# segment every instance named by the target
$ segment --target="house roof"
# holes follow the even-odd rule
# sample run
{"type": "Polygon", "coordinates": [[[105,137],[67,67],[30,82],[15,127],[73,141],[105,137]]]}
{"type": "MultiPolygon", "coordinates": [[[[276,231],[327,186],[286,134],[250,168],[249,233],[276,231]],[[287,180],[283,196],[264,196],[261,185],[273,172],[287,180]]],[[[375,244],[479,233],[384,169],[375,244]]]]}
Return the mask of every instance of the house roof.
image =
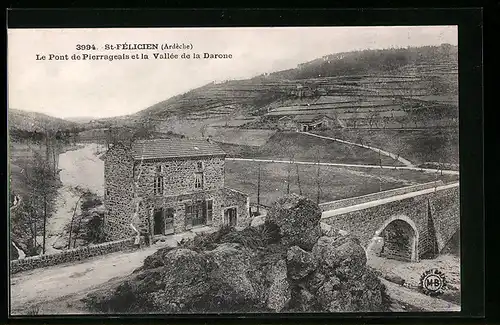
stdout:
{"type": "Polygon", "coordinates": [[[137,140],[132,143],[132,150],[133,158],[138,160],[141,159],[168,158],[207,156],[215,156],[226,155],[226,153],[216,144],[203,140],[175,139],[169,138],[171,139],[161,139],[137,140]]]}
{"type": "Polygon", "coordinates": [[[319,120],[317,119],[326,118],[333,119],[330,117],[325,115],[319,114],[304,114],[300,115],[296,115],[294,119],[295,121],[300,122],[313,122],[319,120]]]}

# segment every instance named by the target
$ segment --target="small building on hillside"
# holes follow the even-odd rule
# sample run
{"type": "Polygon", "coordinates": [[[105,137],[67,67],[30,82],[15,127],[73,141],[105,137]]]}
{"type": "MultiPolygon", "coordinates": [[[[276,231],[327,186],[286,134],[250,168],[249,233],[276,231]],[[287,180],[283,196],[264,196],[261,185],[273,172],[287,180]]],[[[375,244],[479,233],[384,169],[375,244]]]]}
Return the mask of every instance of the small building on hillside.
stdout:
{"type": "Polygon", "coordinates": [[[339,128],[343,127],[339,120],[330,116],[322,114],[304,114],[302,115],[297,115],[293,117],[289,116],[285,116],[281,117],[278,121],[278,129],[282,131],[292,131],[303,132],[312,130],[317,129],[326,129],[339,128]]]}
{"type": "Polygon", "coordinates": [[[305,114],[303,115],[299,115],[295,116],[294,120],[297,126],[297,131],[302,132],[308,131],[316,129],[331,129],[336,127],[340,127],[338,120],[327,115],[319,114],[313,115],[305,114]]]}
{"type": "Polygon", "coordinates": [[[106,209],[104,228],[108,240],[117,240],[134,235],[134,227],[149,238],[175,233],[180,233],[197,227],[210,226],[216,227],[225,224],[235,226],[248,226],[251,221],[249,213],[249,197],[245,194],[226,187],[224,183],[226,153],[215,144],[208,141],[175,138],[167,139],[138,140],[128,143],[118,143],[109,149],[105,157],[105,195],[104,202],[106,209]]]}
{"type": "Polygon", "coordinates": [[[296,131],[297,129],[297,124],[293,117],[289,116],[282,116],[284,117],[280,117],[277,122],[278,129],[282,131],[296,131]]]}

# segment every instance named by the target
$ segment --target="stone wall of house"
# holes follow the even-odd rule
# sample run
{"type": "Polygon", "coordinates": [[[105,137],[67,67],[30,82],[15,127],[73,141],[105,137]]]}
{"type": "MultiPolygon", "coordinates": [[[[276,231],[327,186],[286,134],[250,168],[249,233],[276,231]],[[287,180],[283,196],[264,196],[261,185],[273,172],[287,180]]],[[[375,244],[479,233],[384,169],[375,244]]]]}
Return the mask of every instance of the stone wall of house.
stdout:
{"type": "Polygon", "coordinates": [[[250,204],[249,196],[244,193],[228,188],[223,188],[224,203],[224,207],[221,213],[221,223],[224,223],[223,217],[224,215],[224,210],[229,207],[237,207],[237,227],[245,227],[250,226],[251,222],[251,218],[249,210],[250,204]]]}
{"type": "Polygon", "coordinates": [[[222,188],[224,185],[224,173],[225,161],[223,157],[200,157],[196,158],[152,160],[144,161],[141,168],[139,161],[136,161],[134,174],[137,174],[142,169],[141,177],[138,194],[143,197],[158,196],[170,196],[188,194],[197,192],[208,191],[222,188]],[[163,176],[164,186],[163,195],[154,195],[154,181],[156,176],[163,176]],[[195,173],[203,171],[203,189],[195,189],[195,173]],[[203,163],[203,168],[199,170],[197,162],[203,163]],[[158,173],[156,168],[161,166],[162,171],[158,173]]]}
{"type": "Polygon", "coordinates": [[[147,160],[142,163],[136,161],[133,173],[137,175],[140,171],[141,176],[138,186],[138,195],[143,199],[139,212],[141,219],[140,230],[152,234],[154,225],[154,209],[163,208],[174,208],[174,232],[179,233],[191,229],[191,225],[185,214],[186,205],[198,200],[213,200],[213,218],[210,224],[219,222],[220,208],[223,201],[221,191],[224,185],[224,175],[225,161],[223,157],[191,157],[187,158],[147,160]],[[163,176],[163,194],[155,194],[154,185],[156,176],[163,176]],[[203,188],[195,188],[195,175],[198,171],[203,173],[203,188]],[[199,168],[198,163],[202,163],[202,169],[199,168]],[[161,171],[157,171],[160,166],[161,171]]]}
{"type": "Polygon", "coordinates": [[[141,218],[144,222],[141,226],[141,230],[149,233],[153,233],[154,221],[154,215],[150,212],[161,208],[166,209],[171,207],[174,211],[174,216],[173,227],[174,233],[180,233],[192,229],[193,227],[191,220],[187,219],[186,212],[186,205],[191,204],[196,201],[212,201],[212,219],[205,224],[208,226],[220,227],[224,222],[224,213],[226,208],[233,207],[237,207],[237,226],[246,226],[250,224],[251,220],[249,213],[249,198],[246,194],[227,188],[220,189],[167,197],[148,197],[143,202],[143,206],[140,211],[141,218]]]}
{"type": "Polygon", "coordinates": [[[135,208],[132,203],[133,197],[133,167],[134,161],[130,154],[130,148],[125,145],[117,144],[110,149],[106,154],[105,158],[104,171],[105,197],[104,202],[107,212],[104,221],[104,228],[108,240],[118,240],[133,235],[133,231],[130,225],[135,208]]]}
{"type": "Polygon", "coordinates": [[[160,197],[149,196],[143,201],[145,208],[140,211],[143,222],[141,229],[149,233],[153,233],[154,221],[154,216],[151,212],[157,209],[164,208],[162,209],[172,208],[174,211],[174,219],[173,223],[174,233],[180,233],[188,230],[192,228],[192,224],[186,217],[186,205],[191,204],[196,201],[205,201],[212,200],[212,220],[206,224],[209,225],[219,225],[221,222],[221,217],[222,206],[224,202],[223,192],[219,189],[218,190],[204,191],[195,193],[180,195],[165,197],[160,196],[160,197]],[[150,224],[152,228],[148,228],[150,224]]]}
{"type": "Polygon", "coordinates": [[[11,274],[34,269],[72,262],[84,260],[88,258],[103,255],[114,252],[116,252],[131,248],[134,242],[134,238],[128,238],[122,240],[110,242],[67,250],[52,254],[30,257],[23,259],[10,261],[10,272],[11,274]]]}
{"type": "Polygon", "coordinates": [[[297,129],[297,123],[290,118],[284,118],[280,120],[278,120],[278,128],[281,130],[293,130],[297,129]]]}

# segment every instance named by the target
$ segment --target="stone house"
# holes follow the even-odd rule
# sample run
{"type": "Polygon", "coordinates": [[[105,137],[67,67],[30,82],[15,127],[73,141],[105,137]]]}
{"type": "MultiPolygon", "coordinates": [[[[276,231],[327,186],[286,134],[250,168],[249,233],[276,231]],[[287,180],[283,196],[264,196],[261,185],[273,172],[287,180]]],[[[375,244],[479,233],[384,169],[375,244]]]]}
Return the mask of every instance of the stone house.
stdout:
{"type": "Polygon", "coordinates": [[[297,124],[294,120],[293,117],[287,116],[282,116],[284,117],[280,117],[277,122],[278,129],[282,131],[296,131],[297,129],[297,124]]]}
{"type": "Polygon", "coordinates": [[[134,234],[133,226],[151,239],[151,237],[183,232],[193,228],[207,226],[219,226],[225,224],[236,226],[246,226],[250,224],[249,199],[247,195],[238,191],[225,187],[224,182],[226,153],[215,144],[208,141],[174,138],[166,139],[138,140],[128,143],[119,143],[110,148],[105,157],[105,194],[104,203],[107,211],[104,223],[105,232],[109,240],[116,240],[128,237],[134,234]]]}
{"type": "Polygon", "coordinates": [[[300,115],[295,116],[294,121],[296,124],[296,130],[299,132],[303,132],[312,130],[317,129],[331,129],[336,127],[340,127],[340,123],[336,119],[326,115],[319,114],[313,115],[306,114],[300,115]]]}
{"type": "Polygon", "coordinates": [[[301,132],[308,131],[316,129],[330,129],[342,126],[338,120],[329,116],[320,114],[305,114],[301,115],[297,115],[294,117],[288,116],[284,116],[279,119],[277,125],[278,129],[282,131],[292,131],[301,132]]]}

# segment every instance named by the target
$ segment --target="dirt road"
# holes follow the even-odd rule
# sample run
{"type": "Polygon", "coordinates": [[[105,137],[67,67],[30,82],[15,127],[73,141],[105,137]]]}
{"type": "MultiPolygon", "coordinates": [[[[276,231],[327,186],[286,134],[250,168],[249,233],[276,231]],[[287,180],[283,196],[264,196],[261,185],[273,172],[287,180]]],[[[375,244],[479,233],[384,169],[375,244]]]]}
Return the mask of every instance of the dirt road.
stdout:
{"type": "Polygon", "coordinates": [[[86,260],[79,263],[63,264],[50,267],[38,269],[11,275],[11,306],[12,314],[20,313],[24,310],[28,304],[41,304],[43,307],[44,302],[48,302],[65,296],[89,291],[90,289],[98,287],[111,279],[128,275],[135,269],[142,266],[144,259],[162,247],[169,246],[175,246],[182,236],[178,235],[171,237],[163,243],[140,250],[128,252],[119,252],[105,255],[86,260]]]}
{"type": "Polygon", "coordinates": [[[454,312],[462,310],[460,306],[444,300],[428,296],[410,289],[404,287],[393,283],[381,278],[382,283],[386,286],[388,295],[394,300],[398,302],[403,302],[410,305],[426,311],[437,312],[454,312]]]}

